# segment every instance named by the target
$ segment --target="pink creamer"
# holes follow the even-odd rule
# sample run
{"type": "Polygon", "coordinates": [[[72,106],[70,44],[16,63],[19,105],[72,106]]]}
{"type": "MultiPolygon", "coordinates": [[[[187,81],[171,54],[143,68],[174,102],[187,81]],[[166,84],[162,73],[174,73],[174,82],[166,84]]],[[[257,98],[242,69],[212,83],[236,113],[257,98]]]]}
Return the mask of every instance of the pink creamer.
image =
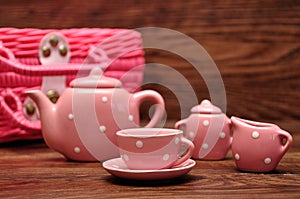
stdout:
{"type": "Polygon", "coordinates": [[[145,127],[153,127],[159,123],[164,113],[164,101],[160,94],[151,90],[146,90],[138,92],[132,94],[121,87],[121,82],[116,79],[103,76],[101,68],[94,68],[91,72],[89,76],[75,79],[70,84],[71,88],[66,88],[56,103],[53,103],[39,90],[26,91],[27,95],[36,103],[40,112],[42,127],[42,134],[48,146],[61,153],[68,159],[80,161],[93,161],[97,160],[101,161],[117,157],[119,157],[119,152],[116,141],[116,132],[121,129],[139,127],[139,109],[141,104],[145,101],[151,101],[155,106],[154,115],[145,127]]]}
{"type": "Polygon", "coordinates": [[[195,146],[194,152],[192,157],[195,159],[212,160],[219,160],[225,158],[230,147],[232,138],[230,130],[231,126],[231,121],[218,107],[213,105],[209,100],[203,100],[200,105],[194,106],[191,110],[191,115],[187,118],[179,121],[175,124],[175,128],[178,129],[185,126],[185,136],[193,142],[195,146]]]}
{"type": "Polygon", "coordinates": [[[292,142],[292,136],[287,132],[279,128],[277,125],[269,123],[257,122],[243,119],[236,117],[231,117],[233,131],[232,152],[236,165],[239,170],[254,172],[268,172],[274,170],[283,156],[289,148],[292,142]]]}

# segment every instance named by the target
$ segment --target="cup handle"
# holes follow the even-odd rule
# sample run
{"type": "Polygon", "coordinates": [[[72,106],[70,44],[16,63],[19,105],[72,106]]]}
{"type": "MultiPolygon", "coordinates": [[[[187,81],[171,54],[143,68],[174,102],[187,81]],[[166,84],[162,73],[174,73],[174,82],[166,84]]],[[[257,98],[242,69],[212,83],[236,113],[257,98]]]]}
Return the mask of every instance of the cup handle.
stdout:
{"type": "Polygon", "coordinates": [[[191,158],[192,154],[193,154],[194,146],[193,142],[184,137],[181,137],[181,141],[182,145],[187,147],[187,151],[184,156],[181,157],[175,161],[172,165],[172,167],[180,167],[180,165],[184,163],[186,161],[191,158]]]}
{"type": "Polygon", "coordinates": [[[131,100],[133,100],[137,106],[140,107],[141,103],[145,101],[149,101],[153,102],[154,105],[155,103],[155,110],[153,116],[149,122],[145,127],[153,127],[160,123],[164,114],[165,106],[164,101],[161,95],[155,91],[149,90],[145,90],[133,94],[131,100]]]}
{"type": "Polygon", "coordinates": [[[175,123],[175,129],[180,129],[181,126],[186,126],[186,119],[182,119],[184,120],[181,120],[175,123]]]}
{"type": "Polygon", "coordinates": [[[282,139],[280,140],[286,139],[286,143],[282,146],[282,152],[283,154],[286,153],[286,152],[290,147],[292,143],[292,139],[293,140],[291,135],[288,132],[281,129],[278,131],[279,137],[282,139]]]}
{"type": "Polygon", "coordinates": [[[231,119],[226,116],[227,121],[229,125],[230,131],[230,147],[232,145],[233,137],[233,130],[232,125],[233,127],[231,119]]]}

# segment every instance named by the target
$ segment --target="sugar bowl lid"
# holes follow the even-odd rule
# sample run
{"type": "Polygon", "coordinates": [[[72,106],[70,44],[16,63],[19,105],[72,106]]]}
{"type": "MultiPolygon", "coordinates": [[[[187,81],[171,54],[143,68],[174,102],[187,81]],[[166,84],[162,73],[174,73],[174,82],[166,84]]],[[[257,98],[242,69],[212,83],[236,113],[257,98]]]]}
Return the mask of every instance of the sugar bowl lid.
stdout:
{"type": "Polygon", "coordinates": [[[212,104],[209,100],[206,99],[204,100],[199,104],[201,105],[198,105],[194,106],[191,110],[192,113],[196,113],[211,114],[218,114],[222,113],[221,109],[218,107],[212,104]]]}
{"type": "Polygon", "coordinates": [[[70,82],[70,86],[74,88],[117,88],[121,87],[122,83],[117,79],[104,76],[103,73],[102,69],[98,67],[94,67],[96,68],[93,68],[88,76],[75,79],[70,82]]]}

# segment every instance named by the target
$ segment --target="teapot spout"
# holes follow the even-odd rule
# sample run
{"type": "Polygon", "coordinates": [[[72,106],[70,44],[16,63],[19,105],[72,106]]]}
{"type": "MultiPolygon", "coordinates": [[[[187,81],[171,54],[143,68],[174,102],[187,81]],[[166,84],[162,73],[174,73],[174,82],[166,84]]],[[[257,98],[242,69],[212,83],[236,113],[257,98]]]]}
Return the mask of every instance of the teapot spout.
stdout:
{"type": "Polygon", "coordinates": [[[56,105],[52,103],[42,91],[38,90],[31,90],[25,92],[36,104],[38,108],[40,115],[41,124],[42,128],[42,134],[48,146],[49,146],[54,149],[56,148],[54,143],[56,143],[58,139],[59,135],[57,135],[57,130],[55,129],[56,125],[52,125],[55,123],[56,105]]]}
{"type": "Polygon", "coordinates": [[[50,115],[53,115],[53,109],[55,109],[55,104],[52,103],[46,96],[42,91],[38,90],[29,90],[31,91],[26,91],[27,96],[31,98],[36,104],[37,105],[41,115],[45,115],[45,114],[51,117],[50,115]]]}

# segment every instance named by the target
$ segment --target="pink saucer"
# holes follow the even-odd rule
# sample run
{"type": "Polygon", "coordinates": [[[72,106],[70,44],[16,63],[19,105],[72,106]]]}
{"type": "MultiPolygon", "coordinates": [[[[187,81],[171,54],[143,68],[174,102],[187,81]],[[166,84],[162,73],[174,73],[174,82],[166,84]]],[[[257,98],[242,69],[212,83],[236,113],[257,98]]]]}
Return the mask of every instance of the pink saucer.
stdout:
{"type": "Polygon", "coordinates": [[[105,170],[106,170],[111,174],[118,177],[122,178],[138,180],[157,180],[168,179],[178,177],[183,175],[187,173],[194,167],[196,163],[193,159],[189,159],[180,166],[181,167],[176,167],[168,169],[154,170],[130,170],[121,158],[116,158],[109,160],[105,161],[102,165],[105,170]]]}

